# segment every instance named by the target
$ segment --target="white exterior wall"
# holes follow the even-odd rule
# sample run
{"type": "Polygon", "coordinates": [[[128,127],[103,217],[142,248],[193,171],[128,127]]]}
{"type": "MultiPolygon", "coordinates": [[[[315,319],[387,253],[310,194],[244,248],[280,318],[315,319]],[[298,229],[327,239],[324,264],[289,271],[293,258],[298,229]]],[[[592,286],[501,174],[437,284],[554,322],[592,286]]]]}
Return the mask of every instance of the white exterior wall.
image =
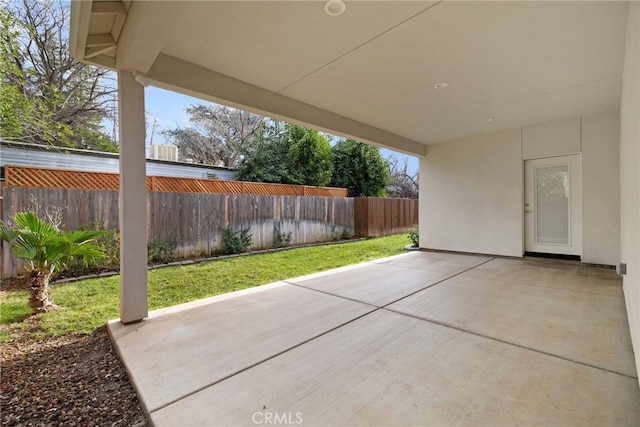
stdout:
{"type": "Polygon", "coordinates": [[[478,136],[429,146],[426,157],[420,159],[420,246],[433,249],[515,256],[521,256],[523,244],[522,228],[523,218],[522,200],[523,180],[523,165],[521,158],[520,129],[478,136]]]}
{"type": "Polygon", "coordinates": [[[567,119],[522,128],[523,160],[582,153],[582,261],[586,263],[615,265],[619,259],[620,212],[619,207],[619,111],[614,111],[594,115],[567,119]]]}
{"type": "Polygon", "coordinates": [[[523,159],[527,160],[564,155],[581,153],[581,119],[578,117],[540,124],[533,126],[529,126],[522,129],[522,145],[523,159]]]}
{"type": "Polygon", "coordinates": [[[623,286],[633,345],[635,353],[637,369],[640,373],[640,175],[639,171],[640,157],[640,3],[630,1],[626,34],[625,57],[623,75],[620,130],[621,229],[621,261],[627,264],[627,273],[623,280],[623,286]]]}
{"type": "Polygon", "coordinates": [[[619,172],[620,168],[620,138],[619,134],[620,118],[618,110],[604,114],[582,117],[582,144],[583,192],[582,196],[583,206],[583,246],[582,261],[586,263],[613,265],[619,262],[620,208],[619,172]]]}
{"type": "Polygon", "coordinates": [[[583,261],[590,263],[614,264],[619,260],[627,264],[627,273],[624,279],[624,291],[637,368],[640,372],[640,110],[640,2],[630,2],[627,28],[621,110],[612,112],[558,121],[505,132],[480,135],[429,146],[426,157],[420,159],[420,243],[423,248],[517,256],[523,253],[523,160],[582,152],[583,180],[583,261]]]}
{"type": "Polygon", "coordinates": [[[523,174],[524,160],[581,153],[582,159],[583,262],[598,264],[615,265],[619,259],[620,232],[619,141],[619,112],[613,111],[595,115],[566,119],[508,131],[481,135],[429,146],[426,157],[420,161],[421,190],[420,201],[421,247],[433,249],[515,256],[522,256],[524,249],[523,195],[524,189],[523,174]]]}

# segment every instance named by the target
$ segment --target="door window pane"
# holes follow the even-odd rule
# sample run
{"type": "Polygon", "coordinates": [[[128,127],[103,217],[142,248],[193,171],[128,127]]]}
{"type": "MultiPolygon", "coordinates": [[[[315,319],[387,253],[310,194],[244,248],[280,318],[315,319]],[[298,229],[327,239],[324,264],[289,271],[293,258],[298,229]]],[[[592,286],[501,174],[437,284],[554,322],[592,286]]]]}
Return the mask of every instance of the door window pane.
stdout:
{"type": "Polygon", "coordinates": [[[536,168],[536,239],[538,243],[549,244],[569,244],[569,243],[569,164],[546,167],[536,168]]]}

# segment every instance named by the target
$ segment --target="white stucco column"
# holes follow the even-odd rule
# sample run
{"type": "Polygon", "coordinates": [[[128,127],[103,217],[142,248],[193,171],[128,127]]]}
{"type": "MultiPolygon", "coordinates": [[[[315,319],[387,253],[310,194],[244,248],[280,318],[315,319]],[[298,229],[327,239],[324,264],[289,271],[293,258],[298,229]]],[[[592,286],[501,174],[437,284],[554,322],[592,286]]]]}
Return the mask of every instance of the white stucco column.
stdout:
{"type": "Polygon", "coordinates": [[[135,322],[148,316],[147,271],[147,216],[145,138],[145,116],[144,87],[137,82],[131,73],[120,70],[118,74],[120,157],[119,223],[120,227],[120,318],[123,323],[135,322]]]}

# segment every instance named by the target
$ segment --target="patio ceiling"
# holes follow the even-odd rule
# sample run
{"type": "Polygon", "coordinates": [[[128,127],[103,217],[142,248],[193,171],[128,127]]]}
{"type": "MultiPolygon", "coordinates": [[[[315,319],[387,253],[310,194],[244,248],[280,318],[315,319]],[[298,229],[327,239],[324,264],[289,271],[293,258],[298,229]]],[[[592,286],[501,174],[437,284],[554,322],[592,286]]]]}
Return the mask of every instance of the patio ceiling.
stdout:
{"type": "Polygon", "coordinates": [[[347,11],[338,17],[324,14],[324,1],[173,1],[72,1],[71,49],[76,59],[114,69],[134,71],[147,77],[154,85],[280,118],[416,155],[425,155],[425,145],[468,135],[518,127],[541,122],[604,111],[619,107],[627,2],[618,2],[346,1],[347,11]],[[448,87],[438,90],[433,85],[447,81],[448,87]]]}

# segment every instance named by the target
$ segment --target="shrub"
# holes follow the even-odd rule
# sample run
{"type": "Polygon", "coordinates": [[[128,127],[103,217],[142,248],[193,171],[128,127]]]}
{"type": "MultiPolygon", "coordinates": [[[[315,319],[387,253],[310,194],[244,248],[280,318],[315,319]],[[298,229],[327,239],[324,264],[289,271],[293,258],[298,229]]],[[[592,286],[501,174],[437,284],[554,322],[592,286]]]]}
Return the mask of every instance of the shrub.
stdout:
{"type": "Polygon", "coordinates": [[[103,234],[96,239],[96,244],[101,247],[102,247],[105,253],[105,258],[98,260],[99,262],[94,261],[94,264],[110,270],[115,270],[119,269],[120,263],[120,239],[119,230],[105,230],[103,234]]]}
{"type": "Polygon", "coordinates": [[[335,224],[333,225],[332,226],[331,237],[333,241],[340,240],[344,240],[349,239],[353,236],[352,232],[349,228],[341,226],[335,224]]]}
{"type": "MultiPolygon", "coordinates": [[[[94,238],[94,242],[97,246],[101,247],[104,253],[104,257],[100,258],[90,259],[86,263],[76,260],[68,264],[66,269],[60,272],[59,276],[79,276],[104,271],[118,271],[120,264],[120,242],[118,230],[100,230],[101,234],[94,238]]],[[[98,227],[89,227],[85,225],[80,229],[85,230],[93,230],[98,231],[98,227]]]]}
{"type": "Polygon", "coordinates": [[[285,233],[281,233],[280,230],[276,229],[274,233],[273,243],[273,247],[276,248],[280,248],[285,247],[290,245],[292,233],[291,232],[285,233]]]}
{"type": "Polygon", "coordinates": [[[419,247],[419,236],[418,225],[414,225],[412,230],[410,231],[408,235],[408,239],[410,240],[412,248],[413,247],[419,247]]]}
{"type": "Polygon", "coordinates": [[[176,260],[176,254],[177,242],[173,239],[165,241],[159,241],[155,238],[152,242],[148,243],[148,259],[149,263],[166,263],[171,262],[176,260]]]}
{"type": "Polygon", "coordinates": [[[249,229],[244,229],[239,231],[235,231],[230,228],[222,229],[222,241],[223,247],[221,252],[224,254],[236,254],[246,252],[251,244],[252,235],[249,233],[249,229]]]}
{"type": "Polygon", "coordinates": [[[341,239],[345,240],[349,239],[354,236],[353,235],[350,229],[344,227],[340,235],[341,239]]]}

